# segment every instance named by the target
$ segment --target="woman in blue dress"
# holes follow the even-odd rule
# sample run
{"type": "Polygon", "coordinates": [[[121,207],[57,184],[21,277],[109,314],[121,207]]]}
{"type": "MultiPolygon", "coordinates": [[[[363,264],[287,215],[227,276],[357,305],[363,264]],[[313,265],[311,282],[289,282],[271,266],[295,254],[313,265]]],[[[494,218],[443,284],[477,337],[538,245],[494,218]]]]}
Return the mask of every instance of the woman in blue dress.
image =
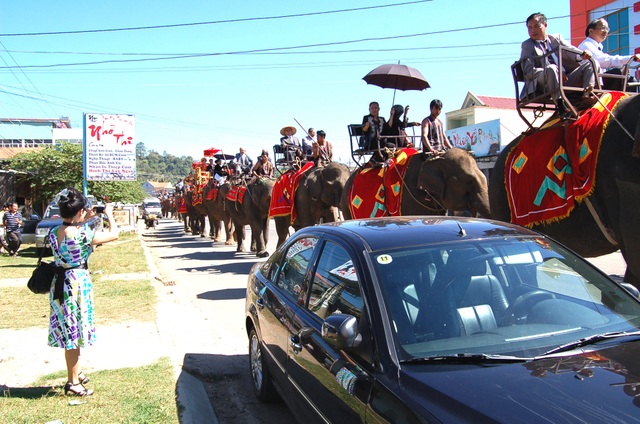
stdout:
{"type": "Polygon", "coordinates": [[[91,276],[87,268],[87,262],[92,250],[92,246],[118,239],[118,230],[112,215],[112,206],[107,204],[105,211],[109,225],[109,231],[95,232],[95,221],[100,219],[90,207],[85,196],[75,188],[66,188],[55,197],[60,209],[60,214],[64,220],[62,225],[53,228],[49,235],[49,242],[51,246],[56,266],[64,268],[56,276],[50,292],[50,302],[51,310],[48,341],[49,346],[65,348],[65,358],[68,376],[68,380],[64,388],[65,394],[77,396],[88,396],[94,393],[84,386],[90,380],[82,373],[79,362],[81,348],[93,345],[95,341],[94,308],[91,276]]]}

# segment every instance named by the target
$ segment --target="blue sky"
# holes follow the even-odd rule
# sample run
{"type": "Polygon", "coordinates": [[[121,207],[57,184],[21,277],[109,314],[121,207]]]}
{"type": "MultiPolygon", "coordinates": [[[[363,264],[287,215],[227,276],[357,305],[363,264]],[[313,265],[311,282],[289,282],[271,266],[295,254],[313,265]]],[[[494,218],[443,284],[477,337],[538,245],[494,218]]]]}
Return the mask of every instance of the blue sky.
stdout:
{"type": "Polygon", "coordinates": [[[206,147],[217,147],[234,154],[242,145],[254,156],[278,143],[282,126],[295,125],[301,138],[304,134],[293,118],[305,126],[324,130],[335,149],[334,157],[349,160],[348,124],[360,122],[371,100],[380,102],[382,115],[388,118],[394,91],[366,84],[361,78],[380,64],[399,62],[419,69],[432,87],[424,91],[397,91],[395,104],[410,105],[409,120],[419,121],[429,114],[429,102],[436,97],[444,102],[443,113],[460,108],[468,90],[480,95],[514,97],[514,89],[509,67],[519,56],[521,42],[528,37],[524,21],[531,12],[544,12],[549,19],[549,32],[569,36],[569,1],[518,2],[514,1],[442,0],[414,2],[398,0],[301,2],[297,1],[135,1],[88,2],[71,0],[57,3],[39,0],[24,2],[4,2],[0,16],[0,116],[12,118],[69,116],[74,127],[82,126],[82,113],[136,114],[136,138],[150,150],[199,158],[206,147]],[[164,26],[164,28],[40,35],[13,35],[149,27],[164,26]],[[71,64],[125,60],[129,62],[76,65],[71,64]],[[221,21],[235,21],[200,25],[176,25],[221,21]],[[174,58],[205,53],[202,57],[174,58]],[[272,19],[283,15],[307,15],[272,19]],[[391,7],[381,6],[408,3],[391,7]]]}

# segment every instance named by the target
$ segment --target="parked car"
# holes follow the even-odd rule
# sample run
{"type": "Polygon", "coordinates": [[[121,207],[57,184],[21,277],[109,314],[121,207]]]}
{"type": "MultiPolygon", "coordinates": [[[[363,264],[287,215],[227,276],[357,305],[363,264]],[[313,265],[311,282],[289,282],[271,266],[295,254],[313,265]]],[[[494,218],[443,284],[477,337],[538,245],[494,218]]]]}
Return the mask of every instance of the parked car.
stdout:
{"type": "MultiPolygon", "coordinates": [[[[35,228],[35,240],[36,250],[39,255],[44,248],[46,254],[51,255],[50,246],[45,240],[47,235],[51,229],[62,224],[63,220],[60,214],[60,208],[56,202],[50,202],[46,209],[42,219],[37,224],[35,228]]],[[[100,206],[103,204],[96,201],[95,197],[90,194],[87,198],[91,206],[100,206]]],[[[97,219],[92,222],[92,226],[98,226],[98,229],[102,227],[102,219],[97,219]]]]}
{"type": "Polygon", "coordinates": [[[38,214],[35,212],[28,216],[23,216],[22,237],[22,244],[35,244],[35,235],[36,227],[41,218],[38,214]]]}
{"type": "Polygon", "coordinates": [[[471,218],[442,217],[402,217],[347,221],[304,228],[293,235],[265,262],[252,267],[246,293],[246,327],[249,340],[249,360],[254,392],[259,400],[270,401],[279,394],[300,422],[482,423],[585,422],[628,422],[638,419],[640,409],[640,302],[635,287],[616,282],[583,259],[542,234],[507,223],[471,218]]]}

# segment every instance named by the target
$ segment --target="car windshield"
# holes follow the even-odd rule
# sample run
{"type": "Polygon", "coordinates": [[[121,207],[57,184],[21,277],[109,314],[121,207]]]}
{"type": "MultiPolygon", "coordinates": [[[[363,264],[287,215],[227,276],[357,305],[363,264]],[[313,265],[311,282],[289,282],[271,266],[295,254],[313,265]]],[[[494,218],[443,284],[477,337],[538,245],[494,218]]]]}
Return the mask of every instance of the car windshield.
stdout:
{"type": "Polygon", "coordinates": [[[420,247],[413,246],[392,251],[371,253],[395,338],[397,350],[402,361],[438,356],[476,354],[533,357],[581,339],[614,332],[634,332],[640,327],[640,303],[625,290],[604,276],[581,258],[543,237],[527,237],[490,240],[472,240],[420,247]]]}
{"type": "Polygon", "coordinates": [[[58,218],[62,217],[60,215],[60,211],[59,206],[55,205],[50,205],[45,212],[44,219],[58,218]]]}
{"type": "Polygon", "coordinates": [[[161,206],[159,202],[150,202],[145,204],[145,208],[161,208],[161,206]]]}

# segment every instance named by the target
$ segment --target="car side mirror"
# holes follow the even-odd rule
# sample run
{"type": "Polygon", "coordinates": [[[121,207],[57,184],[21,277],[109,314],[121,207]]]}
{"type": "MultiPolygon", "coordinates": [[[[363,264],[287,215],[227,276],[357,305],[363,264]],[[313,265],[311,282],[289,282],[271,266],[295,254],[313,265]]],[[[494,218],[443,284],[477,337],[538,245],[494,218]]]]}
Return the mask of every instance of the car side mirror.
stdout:
{"type": "Polygon", "coordinates": [[[636,287],[629,283],[623,282],[619,284],[627,291],[637,299],[640,299],[640,291],[636,287]]]}
{"type": "Polygon", "coordinates": [[[358,347],[362,339],[361,335],[358,330],[358,322],[355,316],[344,314],[332,314],[322,323],[322,338],[333,346],[340,349],[358,347]]]}
{"type": "Polygon", "coordinates": [[[40,220],[40,217],[36,214],[32,214],[29,219],[32,220],[40,220]]]}

